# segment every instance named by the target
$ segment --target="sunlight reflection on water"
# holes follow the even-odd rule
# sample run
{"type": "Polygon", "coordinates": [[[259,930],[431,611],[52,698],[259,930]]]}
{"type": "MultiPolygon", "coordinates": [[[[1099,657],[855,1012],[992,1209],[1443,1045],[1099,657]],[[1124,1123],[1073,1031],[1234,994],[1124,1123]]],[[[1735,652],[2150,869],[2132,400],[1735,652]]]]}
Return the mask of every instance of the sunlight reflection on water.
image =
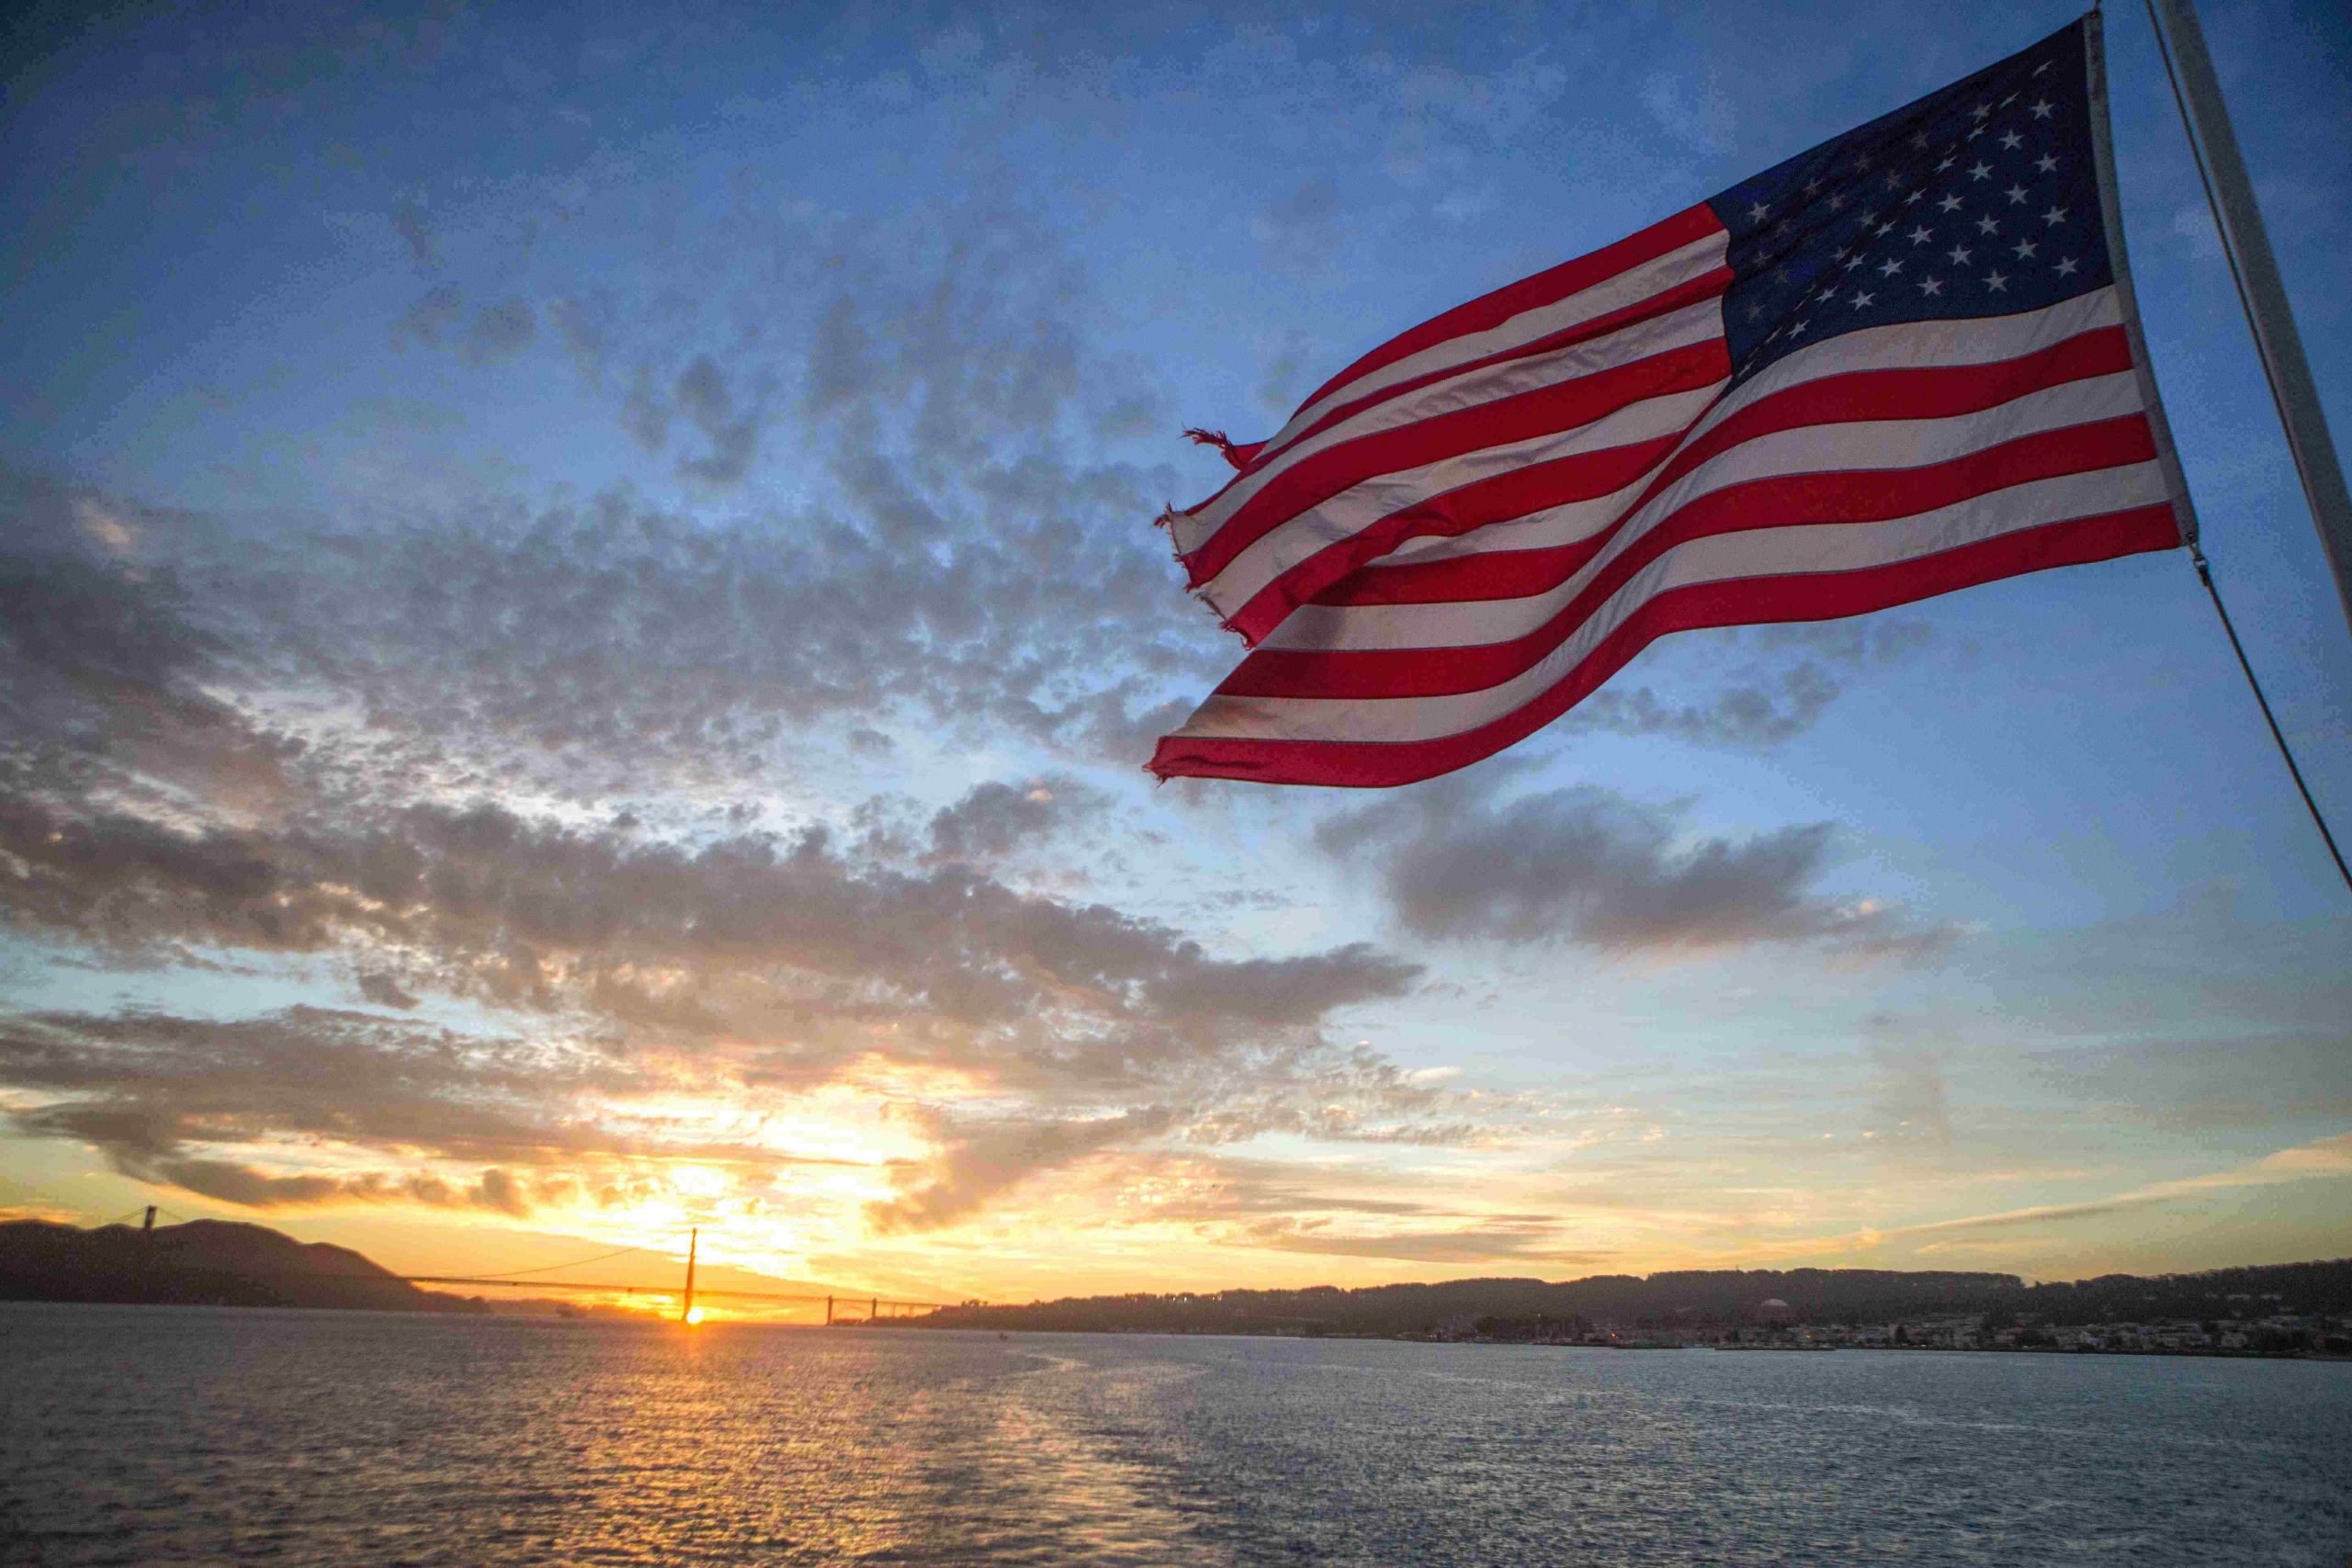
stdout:
{"type": "Polygon", "coordinates": [[[1857,1561],[1932,1562],[2339,1563],[2352,1539],[2352,1366],[2124,1359],[1643,1354],[1340,1342],[963,1336],[165,1309],[0,1306],[0,1561],[65,1564],[274,1561],[288,1563],[1645,1563],[1857,1561]]]}

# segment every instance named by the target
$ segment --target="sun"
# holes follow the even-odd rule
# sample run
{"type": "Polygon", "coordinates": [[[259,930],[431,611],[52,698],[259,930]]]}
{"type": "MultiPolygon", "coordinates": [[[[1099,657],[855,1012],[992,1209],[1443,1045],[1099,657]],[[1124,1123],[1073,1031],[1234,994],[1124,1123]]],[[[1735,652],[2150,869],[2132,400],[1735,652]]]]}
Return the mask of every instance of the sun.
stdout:
{"type": "Polygon", "coordinates": [[[698,1325],[704,1321],[705,1314],[703,1307],[695,1306],[689,1309],[684,1315],[684,1322],[689,1325],[698,1325]]]}

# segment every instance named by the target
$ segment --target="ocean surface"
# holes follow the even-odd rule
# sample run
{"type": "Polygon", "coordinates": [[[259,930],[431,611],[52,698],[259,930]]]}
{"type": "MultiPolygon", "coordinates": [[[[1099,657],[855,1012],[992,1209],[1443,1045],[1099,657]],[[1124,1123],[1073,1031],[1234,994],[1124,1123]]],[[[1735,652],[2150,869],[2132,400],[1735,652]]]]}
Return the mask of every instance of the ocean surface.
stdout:
{"type": "Polygon", "coordinates": [[[2352,1549],[2352,1363],[1962,1354],[1642,1352],[1374,1342],[826,1331],[187,1308],[0,1306],[0,1562],[51,1564],[740,1563],[1385,1564],[2345,1564],[2352,1549]]]}

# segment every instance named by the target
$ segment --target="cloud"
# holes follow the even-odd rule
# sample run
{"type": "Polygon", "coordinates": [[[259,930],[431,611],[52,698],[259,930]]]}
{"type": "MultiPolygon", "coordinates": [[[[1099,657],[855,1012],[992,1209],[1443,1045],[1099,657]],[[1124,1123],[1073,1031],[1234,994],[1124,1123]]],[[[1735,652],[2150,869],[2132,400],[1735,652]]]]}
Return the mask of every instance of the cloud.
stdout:
{"type": "Polygon", "coordinates": [[[911,1189],[897,1198],[871,1204],[866,1213],[873,1230],[885,1235],[936,1230],[968,1217],[990,1200],[1035,1175],[1069,1165],[1103,1150],[1128,1145],[1165,1131],[1173,1120],[1167,1108],[1152,1106],[1091,1120],[1019,1121],[945,1126],[944,1151],[926,1167],[911,1189]]]}
{"type": "Polygon", "coordinates": [[[57,1012],[0,1016],[0,1077],[19,1102],[8,1120],[20,1135],[72,1139],[96,1147],[119,1173],[248,1207],[278,1208],[353,1202],[469,1206],[516,1215],[582,1184],[668,1187],[663,1162],[681,1158],[753,1170],[825,1162],[678,1122],[665,1106],[706,1079],[702,1069],[663,1050],[628,1051],[617,1039],[484,1034],[300,1005],[263,1016],[219,1021],[139,1010],[108,1015],[57,1012]]]}
{"type": "Polygon", "coordinates": [[[413,1010],[420,1004],[418,998],[400,986],[390,976],[376,971],[364,970],[356,976],[356,986],[363,998],[379,1005],[403,1010],[413,1010]]]}
{"type": "Polygon", "coordinates": [[[1567,732],[1602,732],[1640,736],[1663,735],[1694,744],[1764,748],[1790,739],[1812,728],[1840,690],[1816,664],[1804,660],[1775,680],[1737,683],[1701,703],[1678,703],[1660,699],[1652,688],[1607,686],[1587,697],[1561,723],[1567,732]]]}
{"type": "MultiPolygon", "coordinates": [[[[1064,1122],[1221,1137],[1279,1119],[1337,1137],[1443,1136],[1436,1095],[1383,1080],[1376,1058],[1340,1052],[1320,1032],[1333,1012],[1403,994],[1419,971],[1360,943],[1287,958],[1217,959],[1171,928],[1102,907],[1018,893],[957,863],[918,874],[855,863],[822,831],[720,838],[693,848],[627,830],[538,825],[495,807],[403,807],[345,828],[192,829],[21,798],[0,800],[0,852],[18,873],[0,882],[0,912],[20,931],[64,934],[136,957],[256,951],[357,964],[364,992],[381,1003],[458,996],[562,1031],[504,1042],[368,1015],[296,1009],[265,1022],[217,1025],[147,1015],[32,1017],[0,1038],[0,1085],[57,1098],[20,1119],[25,1132],[96,1141],[127,1170],[220,1196],[290,1202],[368,1195],[357,1189],[237,1187],[209,1149],[263,1150],[288,1137],[329,1137],[358,1147],[530,1165],[617,1156],[639,1142],[612,1099],[655,1094],[673,1083],[747,1101],[852,1078],[878,1063],[955,1074],[1029,1106],[1019,1137],[939,1122],[948,1152],[885,1223],[943,1224],[1011,1183],[1023,1162],[1052,1164],[1093,1146],[1064,1122]],[[1314,1114],[1283,1105],[1312,1096],[1314,1114]]],[[[643,1149],[679,1154],[677,1134],[647,1130],[643,1149]]],[[[727,1156],[774,1164],[754,1149],[727,1156]]]]}
{"type": "MultiPolygon", "coordinates": [[[[487,497],[437,513],[403,496],[382,523],[179,515],[154,540],[153,571],[184,586],[190,623],[235,650],[234,682],[208,682],[266,730],[294,693],[310,713],[357,717],[370,776],[501,777],[587,794],[776,776],[786,737],[831,717],[880,735],[910,717],[961,737],[1008,736],[1080,760],[1137,762],[1184,698],[1211,681],[1227,650],[1172,584],[1163,545],[1143,525],[1172,487],[1166,471],[1092,456],[1102,411],[1167,406],[1148,368],[1089,355],[1091,312],[1102,311],[1054,226],[1032,212],[978,205],[912,215],[885,230],[843,222],[775,236],[778,255],[832,259],[769,285],[813,299],[803,420],[775,424],[776,392],[803,374],[802,343],[786,324],[768,340],[699,352],[644,328],[660,311],[605,279],[553,280],[545,313],[576,355],[630,367],[605,387],[618,429],[711,492],[737,496],[775,443],[790,442],[808,479],[787,503],[746,498],[723,515],[661,508],[623,489],[548,503],[487,497]]],[[[541,308],[518,295],[476,310],[455,282],[425,293],[397,324],[399,340],[496,358],[536,342],[541,308]]],[[[126,519],[153,509],[91,491],[84,499],[126,519]]]]}
{"type": "Polygon", "coordinates": [[[395,321],[391,338],[396,346],[411,342],[427,348],[438,348],[454,341],[464,306],[464,293],[454,284],[443,284],[429,290],[395,321]]]}
{"type": "Polygon", "coordinates": [[[1278,420],[1290,414],[1312,384],[1310,360],[1316,346],[1301,333],[1286,333],[1273,355],[1264,363],[1252,395],[1258,405],[1267,415],[1278,420]]]}
{"type": "Polygon", "coordinates": [[[1870,1087],[1876,1132],[1882,1139],[1894,1144],[1922,1145],[1939,1151],[1951,1151],[1953,1142],[1946,1082],[1939,1053],[1905,1032],[1890,1018],[1872,1020],[1873,1038],[1868,1046],[1871,1066],[1870,1087]]]}
{"type": "Polygon", "coordinates": [[[1737,116],[1733,105],[1724,96],[1720,81],[1712,70],[1700,79],[1682,73],[1657,71],[1646,77],[1640,93],[1641,100],[1665,132],[1693,149],[1716,153],[1729,150],[1737,129],[1737,116]]]}
{"type": "MultiPolygon", "coordinates": [[[[970,1026],[1015,1029],[1046,1004],[1207,1044],[1230,1029],[1305,1025],[1340,1006],[1398,994],[1418,970],[1358,944],[1288,959],[1215,960],[1170,928],[1109,909],[1022,894],[958,865],[914,874],[853,863],[822,830],[718,839],[697,847],[640,840],[626,832],[534,824],[496,806],[404,807],[361,828],[185,830],[125,814],[90,815],[23,798],[0,802],[0,849],[18,868],[0,887],[0,908],[18,922],[127,951],[187,943],[278,953],[357,953],[411,989],[423,986],[532,1010],[622,1004],[707,1022],[739,981],[766,1005],[833,980],[940,1009],[970,1026]],[[644,976],[671,969],[687,977],[656,989],[644,976]]],[[[1095,1043],[1108,1058],[1134,1042],[1113,1037],[1095,1043]]]]}
{"type": "Polygon", "coordinates": [[[478,310],[469,327],[466,345],[467,357],[480,364],[508,358],[532,344],[537,333],[537,318],[531,307],[521,299],[512,297],[478,310]]]}
{"type": "Polygon", "coordinates": [[[413,263],[419,272],[428,274],[437,271],[441,265],[436,239],[428,220],[423,203],[413,195],[401,198],[393,207],[390,217],[395,231],[408,247],[413,263]]]}
{"type": "Polygon", "coordinates": [[[680,374],[671,392],[674,408],[707,440],[708,449],[701,455],[681,460],[680,474],[716,486],[731,486],[743,480],[757,453],[762,412],[756,405],[739,413],[725,374],[708,355],[697,355],[680,374]]]}
{"type": "Polygon", "coordinates": [[[2156,1201],[2228,1189],[2267,1186],[2310,1179],[2352,1179],[2352,1131],[2323,1137],[2277,1151],[2250,1163],[2202,1176],[2158,1183],[2128,1196],[2132,1201],[2156,1201]]]}
{"type": "Polygon", "coordinates": [[[190,1146],[283,1138],[350,1140],[460,1160],[531,1163],[553,1151],[625,1150],[630,1141],[625,1117],[600,1124],[594,1104],[669,1083],[662,1069],[578,1040],[471,1035],[426,1023],[300,1005],[253,1019],[209,1020],[150,1011],[101,1014],[58,1012],[0,1015],[0,1080],[43,1101],[17,1115],[28,1132],[80,1137],[124,1157],[149,1162],[184,1155],[190,1146]]]}
{"type": "Polygon", "coordinates": [[[1827,900],[1812,891],[1828,859],[1833,829],[1826,823],[1789,827],[1740,839],[1685,837],[1677,808],[1645,806],[1593,786],[1577,786],[1498,799],[1496,773],[1488,770],[1397,791],[1386,800],[1329,818],[1315,832],[1317,848],[1378,883],[1401,927],[1417,937],[1521,943],[1576,942],[1609,952],[1654,954],[1690,953],[1770,942],[1824,942],[1850,955],[1881,956],[1934,951],[1950,934],[1916,926],[1880,905],[1827,900]]]}
{"type": "Polygon", "coordinates": [[[1565,1266],[1591,1266],[1605,1263],[1615,1255],[1609,1252],[1563,1247],[1553,1226],[1541,1222],[1480,1225],[1451,1230],[1396,1230],[1369,1234],[1333,1234],[1314,1224],[1278,1221],[1239,1238],[1240,1244],[1272,1250],[1312,1255],[1367,1258],[1462,1266],[1495,1262],[1536,1262],[1565,1266]]]}
{"type": "Polygon", "coordinates": [[[285,738],[256,729],[215,690],[237,672],[237,650],[199,621],[191,596],[169,565],[149,569],[141,558],[148,540],[169,535],[178,519],[117,503],[102,504],[86,491],[0,469],[0,792],[40,787],[95,795],[158,776],[235,807],[281,795],[293,749],[285,738]]]}
{"type": "Polygon", "coordinates": [[[1690,744],[1760,750],[1788,741],[1812,728],[1845,688],[1836,671],[1864,671],[1905,664],[1932,644],[1932,633],[1925,624],[1899,619],[1852,618],[1841,621],[1722,629],[1686,637],[1652,654],[1652,662],[1676,671],[1675,688],[1690,695],[1663,698],[1652,685],[1631,685],[1622,678],[1587,697],[1555,726],[1566,732],[1668,737],[1690,744]],[[1777,658],[1792,650],[1803,655],[1795,664],[1781,666],[1777,658]]]}
{"type": "Polygon", "coordinates": [[[1290,270],[1317,271],[1329,265],[1339,235],[1342,207],[1337,185],[1326,177],[1308,177],[1284,196],[1264,204],[1250,223],[1251,231],[1273,264],[1290,270]]]}
{"type": "Polygon", "coordinates": [[[547,307],[547,319],[584,376],[593,381],[599,378],[617,330],[611,300],[593,289],[579,297],[557,299],[547,307]]]}
{"type": "Polygon", "coordinates": [[[1100,811],[1109,801],[1102,793],[1068,775],[1051,775],[1016,785],[994,781],[978,785],[954,804],[940,810],[929,823],[930,858],[933,863],[985,863],[1005,858],[1026,844],[1045,839],[1072,822],[1100,811]]]}

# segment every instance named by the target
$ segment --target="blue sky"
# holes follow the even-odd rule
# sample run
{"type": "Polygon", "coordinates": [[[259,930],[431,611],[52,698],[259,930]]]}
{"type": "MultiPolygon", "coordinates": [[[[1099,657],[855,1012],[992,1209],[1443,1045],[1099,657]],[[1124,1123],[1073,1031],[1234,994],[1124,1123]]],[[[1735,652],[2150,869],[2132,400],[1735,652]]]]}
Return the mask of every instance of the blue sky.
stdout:
{"type": "MultiPolygon", "coordinates": [[[[258,1215],[424,1266],[715,1220],[746,1267],[963,1292],[1834,1260],[2070,1274],[2343,1254],[2352,1177],[2352,916],[2180,555],[2044,574],[1851,622],[1670,637],[1552,731],[1459,777],[1381,797],[1147,780],[1149,740],[1228,669],[1237,649],[1186,597],[1150,517],[1218,482],[1187,423],[1258,435],[1363,347],[1477,292],[1614,239],[2059,28],[2070,9],[1739,6],[1303,10],[950,8],[639,17],[537,8],[38,13],[7,41],[0,393],[13,676],[0,1201],[97,1217],[159,1192],[179,1211],[258,1215]],[[1727,867],[1701,919],[1636,918],[1727,867]]],[[[2159,380],[2222,585],[2322,800],[2352,813],[2352,653],[2140,13],[2109,18],[2116,141],[2131,255],[2159,380]]],[[[2213,5],[2204,18],[2326,404],[2346,426],[2352,33],[2331,6],[2213,5]]]]}

